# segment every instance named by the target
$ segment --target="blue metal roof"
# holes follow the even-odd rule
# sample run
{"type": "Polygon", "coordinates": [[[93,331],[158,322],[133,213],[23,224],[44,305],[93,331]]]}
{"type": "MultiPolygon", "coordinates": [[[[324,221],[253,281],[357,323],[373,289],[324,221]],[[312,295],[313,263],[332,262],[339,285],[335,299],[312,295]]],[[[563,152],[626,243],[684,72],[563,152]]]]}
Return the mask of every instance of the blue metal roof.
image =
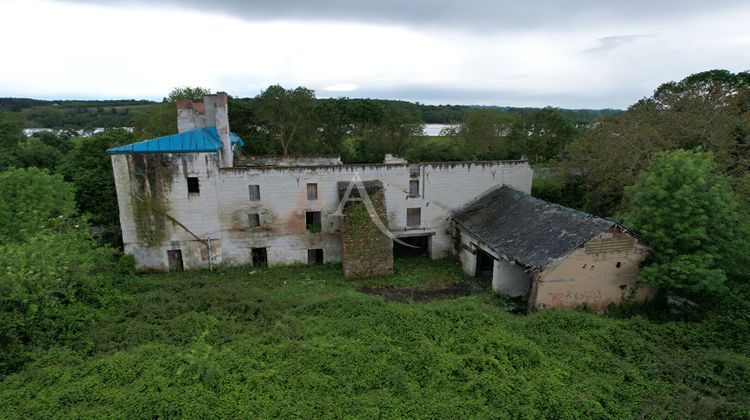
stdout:
{"type": "MultiPolygon", "coordinates": [[[[113,154],[133,154],[156,153],[180,153],[203,152],[217,152],[221,150],[222,146],[222,142],[215,127],[205,127],[184,132],[125,145],[108,149],[106,153],[113,154]]],[[[244,147],[244,143],[240,137],[234,133],[230,133],[230,139],[233,144],[238,144],[244,147]]]]}

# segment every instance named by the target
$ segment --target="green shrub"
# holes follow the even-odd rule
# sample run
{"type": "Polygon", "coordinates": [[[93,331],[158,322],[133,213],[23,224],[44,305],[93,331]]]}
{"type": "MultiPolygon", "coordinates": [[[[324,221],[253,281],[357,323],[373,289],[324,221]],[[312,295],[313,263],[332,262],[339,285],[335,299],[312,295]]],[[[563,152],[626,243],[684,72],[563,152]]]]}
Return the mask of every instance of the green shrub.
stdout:
{"type": "Polygon", "coordinates": [[[45,229],[23,242],[0,244],[0,342],[12,350],[0,353],[0,373],[16,368],[23,358],[23,349],[27,346],[48,345],[61,341],[69,340],[97,317],[97,309],[105,306],[115,293],[113,286],[114,249],[99,247],[83,221],[66,221],[60,217],[57,229],[45,229]],[[65,223],[78,223],[70,226],[65,223]]]}
{"type": "Polygon", "coordinates": [[[34,235],[41,229],[50,224],[51,220],[59,216],[64,218],[72,216],[75,212],[75,206],[73,186],[63,181],[62,177],[58,175],[51,175],[44,170],[33,168],[26,169],[11,169],[0,173],[0,244],[23,240],[28,237],[34,235]]]}

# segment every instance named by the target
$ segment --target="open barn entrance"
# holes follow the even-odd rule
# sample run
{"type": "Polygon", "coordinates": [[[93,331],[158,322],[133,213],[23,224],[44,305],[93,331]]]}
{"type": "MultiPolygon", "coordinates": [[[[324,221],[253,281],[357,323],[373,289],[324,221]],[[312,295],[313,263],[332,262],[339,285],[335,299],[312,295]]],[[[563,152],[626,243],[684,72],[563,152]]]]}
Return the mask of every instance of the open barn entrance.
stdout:
{"type": "Polygon", "coordinates": [[[421,235],[417,236],[400,237],[397,239],[414,247],[408,247],[394,241],[393,252],[394,257],[398,258],[403,257],[429,257],[430,239],[431,235],[421,235]]]}
{"type": "Polygon", "coordinates": [[[495,259],[490,255],[477,247],[476,252],[476,277],[487,279],[492,279],[493,275],[494,265],[495,259]]]}

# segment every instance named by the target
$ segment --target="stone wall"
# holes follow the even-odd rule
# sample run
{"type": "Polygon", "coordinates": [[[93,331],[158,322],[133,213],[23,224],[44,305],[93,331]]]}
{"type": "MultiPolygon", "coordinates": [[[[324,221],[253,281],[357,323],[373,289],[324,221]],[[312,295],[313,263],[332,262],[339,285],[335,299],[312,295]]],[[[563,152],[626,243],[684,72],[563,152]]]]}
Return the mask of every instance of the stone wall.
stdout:
{"type": "Polygon", "coordinates": [[[396,164],[278,167],[238,167],[221,170],[216,190],[219,197],[219,219],[222,231],[222,259],[228,264],[246,264],[250,262],[250,248],[255,247],[267,248],[269,265],[307,263],[307,250],[313,248],[323,249],[325,261],[341,262],[340,218],[333,216],[339,204],[337,182],[348,182],[358,177],[364,181],[378,180],[382,181],[387,210],[388,226],[395,236],[420,233],[432,234],[431,258],[439,258],[453,252],[449,224],[451,212],[487,190],[498,185],[505,184],[530,193],[532,170],[526,161],[498,161],[424,164],[416,165],[396,164]],[[306,211],[322,211],[322,232],[314,234],[305,231],[305,215],[306,211]],[[421,208],[421,226],[406,227],[407,208],[421,208]],[[245,222],[248,212],[258,212],[264,215],[263,227],[250,229],[245,222]],[[248,188],[250,184],[260,186],[260,201],[248,201],[248,188]],[[307,200],[306,186],[310,182],[318,185],[318,199],[307,200]],[[419,197],[409,196],[409,182],[412,178],[420,181],[419,197]]]}
{"type": "MultiPolygon", "coordinates": [[[[169,165],[172,179],[163,185],[169,213],[202,239],[211,241],[213,262],[232,265],[251,264],[251,248],[266,248],[269,265],[308,263],[308,249],[322,249],[325,262],[341,262],[340,217],[334,216],[339,203],[337,182],[348,182],[358,177],[364,181],[378,180],[382,181],[388,227],[396,235],[431,234],[431,258],[439,258],[453,252],[449,221],[451,212],[493,187],[504,184],[528,193],[531,188],[532,170],[526,161],[462,162],[448,163],[298,166],[292,167],[247,167],[219,168],[219,154],[215,153],[160,154],[169,165]],[[319,232],[307,232],[305,225],[305,214],[309,211],[321,211],[321,228],[319,232]],[[406,226],[407,208],[421,208],[421,225],[406,226]],[[187,179],[190,175],[199,177],[200,195],[187,193],[187,179]],[[259,185],[260,201],[249,201],[248,185],[259,185]],[[317,184],[318,196],[309,201],[305,190],[308,182],[317,184]],[[419,195],[413,198],[409,193],[409,180],[419,180],[419,195]],[[259,213],[261,226],[250,227],[248,213],[259,213]]],[[[166,249],[183,249],[185,268],[204,267],[209,264],[205,256],[207,246],[203,245],[176,223],[165,223],[166,235],[158,244],[148,245],[135,229],[134,199],[130,192],[133,162],[145,155],[112,155],[125,251],[135,255],[140,268],[167,269],[166,249]]]]}
{"type": "Polygon", "coordinates": [[[278,166],[282,167],[299,166],[319,166],[342,165],[341,157],[337,155],[304,155],[300,156],[294,155],[286,156],[243,156],[237,158],[237,166],[278,166]]]}
{"type": "Polygon", "coordinates": [[[135,256],[138,267],[143,269],[166,270],[168,266],[167,250],[181,249],[185,269],[209,266],[208,249],[210,240],[212,263],[221,263],[220,229],[217,214],[216,182],[219,155],[215,153],[187,153],[182,154],[149,154],[113,155],[112,160],[124,246],[126,252],[135,256]],[[187,177],[198,177],[200,190],[198,194],[188,192],[187,177]]]}
{"type": "Polygon", "coordinates": [[[651,297],[653,292],[651,288],[638,283],[638,275],[641,262],[645,259],[649,250],[645,245],[627,233],[621,233],[613,237],[613,232],[604,232],[585,246],[574,251],[555,264],[547,267],[537,277],[534,282],[530,307],[536,309],[559,307],[575,308],[585,304],[594,310],[604,310],[609,303],[619,304],[625,300],[641,302],[651,297]],[[603,244],[608,241],[614,245],[618,240],[622,246],[613,246],[608,250],[603,244]],[[622,243],[629,242],[629,246],[622,243]]]}
{"type": "MultiPolygon", "coordinates": [[[[344,208],[344,218],[341,229],[342,260],[344,275],[348,278],[368,278],[388,275],[393,273],[393,241],[381,231],[374,222],[363,201],[348,201],[344,208]]],[[[388,225],[386,203],[382,184],[378,181],[371,181],[364,185],[379,220],[388,225]]],[[[349,198],[358,198],[360,193],[354,188],[349,198]]]]}
{"type": "Polygon", "coordinates": [[[481,250],[488,254],[494,259],[492,280],[491,284],[494,291],[500,294],[512,297],[528,297],[531,287],[531,273],[527,271],[525,267],[511,262],[504,259],[472,235],[463,231],[456,227],[456,246],[459,260],[465,273],[471,276],[475,276],[476,272],[476,254],[477,250],[481,250]]]}

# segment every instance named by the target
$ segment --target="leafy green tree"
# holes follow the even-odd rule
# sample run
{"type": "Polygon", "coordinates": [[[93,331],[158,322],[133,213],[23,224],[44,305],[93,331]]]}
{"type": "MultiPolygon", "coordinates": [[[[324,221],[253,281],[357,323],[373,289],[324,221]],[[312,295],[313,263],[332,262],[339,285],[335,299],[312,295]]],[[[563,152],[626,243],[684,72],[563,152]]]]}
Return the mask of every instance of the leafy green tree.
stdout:
{"type": "MultiPolygon", "coordinates": [[[[3,350],[0,354],[0,374],[18,369],[27,357],[27,350],[34,347],[69,341],[100,314],[96,309],[102,307],[116,295],[113,278],[116,269],[114,248],[99,247],[84,221],[59,217],[42,227],[38,225],[33,233],[22,241],[0,242],[0,340],[3,350]]],[[[38,193],[37,182],[27,185],[29,194],[38,193]]]]}
{"type": "Polygon", "coordinates": [[[0,173],[0,244],[21,241],[34,235],[48,225],[57,217],[68,217],[75,214],[75,204],[73,186],[62,179],[61,175],[51,175],[47,171],[36,168],[13,169],[0,173]]]}
{"type": "Polygon", "coordinates": [[[540,110],[532,112],[530,116],[521,119],[514,127],[510,140],[512,144],[511,149],[514,155],[526,155],[532,163],[544,162],[558,157],[567,145],[573,141],[579,135],[579,131],[573,123],[569,120],[557,109],[550,107],[546,107],[540,110]]]}
{"type": "Polygon", "coordinates": [[[713,152],[718,170],[731,176],[731,182],[737,192],[741,192],[741,179],[750,169],[750,73],[744,72],[734,74],[725,70],[713,70],[692,75],[678,82],[666,83],[657,88],[653,96],[642,100],[632,106],[625,112],[603,120],[585,133],[581,139],[571,143],[567,149],[562,169],[570,182],[579,184],[585,198],[580,207],[598,214],[611,215],[620,208],[623,195],[623,186],[632,184],[656,152],[680,148],[691,149],[697,147],[713,152]]]}
{"type": "MultiPolygon", "coordinates": [[[[387,153],[404,156],[411,142],[422,133],[423,126],[418,108],[405,103],[394,103],[383,107],[376,113],[377,119],[371,119],[362,114],[362,107],[359,111],[359,116],[354,133],[355,142],[358,161],[368,163],[381,162],[387,153]]],[[[370,105],[362,103],[366,106],[370,105]]]]}
{"type": "Polygon", "coordinates": [[[173,88],[164,102],[173,103],[179,100],[189,100],[193,102],[202,102],[204,95],[211,93],[210,89],[205,88],[201,87],[192,87],[185,86],[173,88]]]}
{"type": "Polygon", "coordinates": [[[318,141],[323,153],[330,154],[340,153],[342,147],[342,143],[351,130],[353,121],[352,117],[348,112],[349,105],[351,100],[344,98],[338,98],[318,101],[314,111],[316,123],[319,131],[319,136],[318,141]]]}
{"type": "Polygon", "coordinates": [[[464,156],[468,159],[504,159],[510,157],[508,139],[517,120],[516,117],[496,109],[478,109],[469,113],[458,132],[459,137],[463,140],[464,156]]]}
{"type": "Polygon", "coordinates": [[[134,120],[134,131],[139,134],[139,137],[151,138],[169,135],[177,132],[177,114],[175,102],[179,100],[189,100],[195,102],[201,102],[204,95],[210,93],[210,90],[202,87],[177,87],[172,90],[167,97],[163,99],[162,103],[154,106],[153,112],[142,115],[134,120]]]}
{"type": "Polygon", "coordinates": [[[52,170],[57,166],[65,154],[55,147],[47,144],[37,137],[30,137],[21,141],[18,145],[16,152],[16,156],[19,166],[24,167],[34,167],[52,170]]]}
{"type": "Polygon", "coordinates": [[[294,146],[301,142],[308,141],[314,138],[316,131],[313,115],[313,110],[315,106],[315,92],[302,86],[295,89],[285,89],[279,85],[272,85],[255,98],[255,107],[258,120],[257,124],[263,129],[272,134],[277,141],[284,155],[288,155],[294,146]]]}
{"type": "Polygon", "coordinates": [[[737,211],[737,202],[731,189],[728,177],[716,173],[716,165],[712,154],[695,151],[676,150],[656,153],[648,169],[639,176],[638,183],[625,188],[629,209],[624,218],[624,223],[640,234],[653,249],[652,262],[640,272],[643,281],[668,291],[674,291],[690,295],[715,295],[725,289],[727,276],[747,276],[750,252],[746,226],[741,224],[737,211]]]}
{"type": "Polygon", "coordinates": [[[20,116],[6,112],[0,112],[0,171],[18,165],[17,152],[18,143],[23,140],[23,120],[20,116]]]}
{"type": "Polygon", "coordinates": [[[66,180],[75,186],[75,197],[80,213],[89,215],[92,223],[96,225],[108,227],[117,227],[119,223],[119,214],[110,156],[105,152],[108,148],[133,142],[136,137],[131,133],[119,129],[106,131],[89,137],[79,139],[76,145],[63,160],[58,170],[66,180]]]}

